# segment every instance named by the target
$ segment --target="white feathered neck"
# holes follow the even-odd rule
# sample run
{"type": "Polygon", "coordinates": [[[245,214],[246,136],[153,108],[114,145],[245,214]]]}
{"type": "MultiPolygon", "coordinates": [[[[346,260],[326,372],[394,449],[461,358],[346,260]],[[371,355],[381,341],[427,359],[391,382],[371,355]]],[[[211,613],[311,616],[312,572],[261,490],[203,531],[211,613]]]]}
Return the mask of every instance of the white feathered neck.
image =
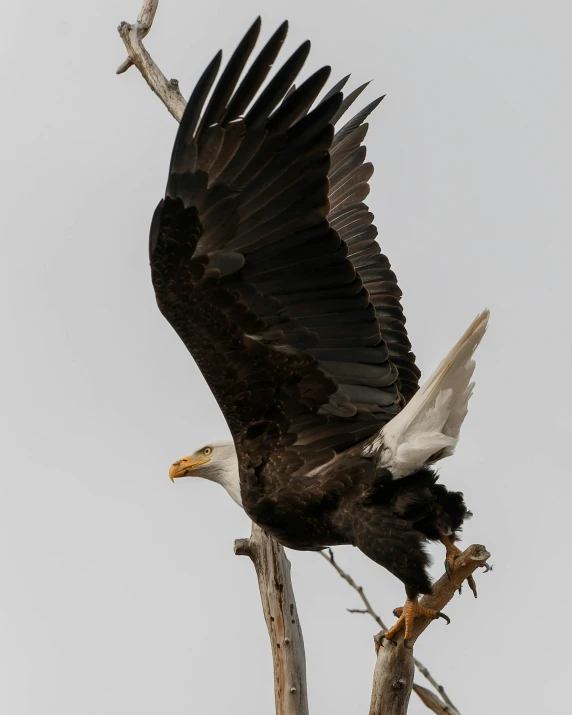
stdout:
{"type": "Polygon", "coordinates": [[[196,472],[196,475],[220,484],[237,504],[242,507],[238,461],[234,442],[228,440],[222,441],[211,442],[208,446],[212,448],[212,455],[208,464],[196,472]]]}

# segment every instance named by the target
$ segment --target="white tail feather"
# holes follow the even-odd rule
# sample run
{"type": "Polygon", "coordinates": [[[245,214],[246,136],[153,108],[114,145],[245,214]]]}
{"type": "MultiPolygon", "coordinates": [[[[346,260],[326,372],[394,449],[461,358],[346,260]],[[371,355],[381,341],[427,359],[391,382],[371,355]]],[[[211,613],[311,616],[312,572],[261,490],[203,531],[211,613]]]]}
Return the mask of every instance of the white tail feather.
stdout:
{"type": "Polygon", "coordinates": [[[390,469],[394,478],[404,477],[425,465],[451,455],[454,451],[458,440],[461,426],[467,414],[469,400],[472,394],[474,384],[471,380],[475,366],[472,356],[483,337],[487,326],[490,311],[486,310],[477,317],[431,376],[398,415],[388,422],[372,445],[373,449],[381,447],[380,466],[390,469]]]}

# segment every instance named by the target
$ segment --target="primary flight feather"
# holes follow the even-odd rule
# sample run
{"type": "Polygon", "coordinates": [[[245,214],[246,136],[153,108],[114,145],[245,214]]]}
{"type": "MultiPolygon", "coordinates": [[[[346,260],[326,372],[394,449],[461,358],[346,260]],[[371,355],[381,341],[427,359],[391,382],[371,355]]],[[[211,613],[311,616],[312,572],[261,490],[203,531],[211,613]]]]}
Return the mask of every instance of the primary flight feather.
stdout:
{"type": "Polygon", "coordinates": [[[226,419],[234,440],[212,443],[171,465],[171,479],[194,474],[219,482],[260,527],[290,548],[312,550],[339,544],[353,544],[404,582],[408,600],[396,629],[404,627],[408,639],[414,617],[420,613],[417,594],[431,591],[424,545],[428,539],[444,541],[449,569],[460,550],[454,545],[467,511],[462,495],[442,487],[430,465],[454,451],[472,390],[473,354],[486,329],[488,312],[479,315],[425,385],[418,389],[419,373],[407,335],[397,279],[377,242],[373,217],[365,203],[373,168],[365,159],[366,119],[383,98],[371,103],[339,128],[340,121],[366,85],[343,97],[347,76],[318,100],[331,71],[323,67],[295,88],[295,81],[310,50],[306,42],[266,81],[286,36],[287,24],[282,24],[246,70],[261,27],[258,19],[242,40],[215,85],[222,58],[219,52],[201,76],[188,102],[173,149],[165,197],[155,211],[150,234],[150,262],[158,306],[196,360],[226,419]]]}

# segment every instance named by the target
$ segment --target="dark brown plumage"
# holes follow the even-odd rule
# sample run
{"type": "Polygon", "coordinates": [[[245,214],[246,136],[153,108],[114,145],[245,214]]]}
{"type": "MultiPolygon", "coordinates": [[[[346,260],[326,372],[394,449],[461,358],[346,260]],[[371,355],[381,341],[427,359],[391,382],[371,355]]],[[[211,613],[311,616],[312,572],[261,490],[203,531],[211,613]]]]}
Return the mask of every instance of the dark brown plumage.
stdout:
{"type": "Polygon", "coordinates": [[[346,77],[318,101],[331,70],[323,67],[294,89],[293,85],[310,49],[305,42],[261,89],[286,35],[286,23],[277,30],[239,82],[260,30],[260,20],[255,21],[214,86],[221,59],[220,52],[204,72],[190,98],[174,145],[166,194],[155,211],[150,235],[150,262],[158,305],[195,359],[229,424],[238,456],[242,504],[251,518],[285,545],[302,550],[352,543],[403,581],[410,597],[430,589],[423,542],[458,531],[467,513],[462,497],[437,484],[428,458],[403,479],[381,464],[372,446],[382,427],[401,411],[418,389],[419,374],[407,335],[396,277],[376,241],[377,230],[365,201],[373,168],[365,159],[366,119],[382,98],[368,105],[336,132],[333,127],[366,86],[342,98],[346,77]]]}

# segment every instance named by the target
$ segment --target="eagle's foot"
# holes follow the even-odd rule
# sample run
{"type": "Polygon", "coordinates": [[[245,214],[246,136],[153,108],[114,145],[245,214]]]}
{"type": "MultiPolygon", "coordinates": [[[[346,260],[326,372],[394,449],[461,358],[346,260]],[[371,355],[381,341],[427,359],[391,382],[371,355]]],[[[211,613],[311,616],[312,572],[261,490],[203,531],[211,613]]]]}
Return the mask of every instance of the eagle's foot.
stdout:
{"type": "Polygon", "coordinates": [[[413,634],[413,627],[415,618],[428,618],[433,619],[442,618],[446,620],[448,625],[451,621],[443,612],[432,609],[426,608],[420,605],[417,598],[412,600],[407,599],[404,607],[395,608],[393,612],[398,619],[394,626],[387,631],[384,635],[385,639],[393,642],[394,638],[400,631],[404,630],[404,646],[408,648],[412,647],[409,642],[413,634]]]}
{"type": "MultiPolygon", "coordinates": [[[[459,556],[463,553],[462,550],[457,547],[449,536],[445,536],[441,539],[446,548],[445,571],[449,580],[451,580],[455,562],[459,556]]],[[[477,586],[474,578],[471,574],[466,580],[475,598],[477,598],[477,586]]],[[[486,571],[491,570],[486,563],[486,571]]],[[[459,595],[462,590],[462,585],[459,588],[459,595]]]]}

